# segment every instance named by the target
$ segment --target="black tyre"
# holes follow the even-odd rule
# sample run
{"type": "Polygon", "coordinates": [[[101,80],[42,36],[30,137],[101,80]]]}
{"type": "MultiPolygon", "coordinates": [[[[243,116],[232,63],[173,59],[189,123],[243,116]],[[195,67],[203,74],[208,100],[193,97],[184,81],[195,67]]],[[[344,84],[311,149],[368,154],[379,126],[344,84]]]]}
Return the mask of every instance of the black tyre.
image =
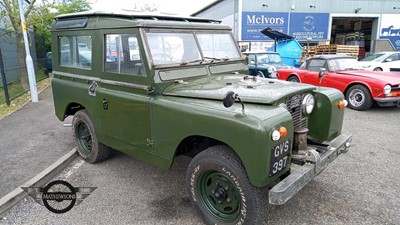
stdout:
{"type": "Polygon", "coordinates": [[[109,147],[99,142],[98,141],[95,132],[93,124],[87,111],[85,110],[81,110],[76,112],[73,118],[72,124],[73,126],[73,133],[79,155],[88,163],[94,163],[99,162],[108,158],[110,154],[111,150],[109,147]]]}
{"type": "Polygon", "coordinates": [[[262,224],[262,219],[266,212],[263,212],[262,208],[261,191],[249,182],[245,169],[241,162],[228,146],[214,146],[205,150],[194,157],[189,165],[186,177],[189,197],[192,203],[206,224],[221,224],[225,225],[230,224],[262,224]]]}
{"type": "Polygon", "coordinates": [[[263,77],[264,79],[265,76],[263,72],[259,71],[256,73],[257,78],[258,77],[263,77]]]}
{"type": "Polygon", "coordinates": [[[352,109],[361,111],[369,109],[372,105],[373,104],[373,100],[369,91],[368,88],[362,85],[355,85],[351,87],[350,87],[346,93],[346,99],[349,103],[349,107],[352,109]]]}
{"type": "Polygon", "coordinates": [[[300,83],[300,81],[298,77],[293,75],[289,77],[287,81],[291,82],[295,82],[300,83]]]}
{"type": "Polygon", "coordinates": [[[377,68],[372,69],[375,71],[383,71],[382,68],[377,67],[377,68]]]}

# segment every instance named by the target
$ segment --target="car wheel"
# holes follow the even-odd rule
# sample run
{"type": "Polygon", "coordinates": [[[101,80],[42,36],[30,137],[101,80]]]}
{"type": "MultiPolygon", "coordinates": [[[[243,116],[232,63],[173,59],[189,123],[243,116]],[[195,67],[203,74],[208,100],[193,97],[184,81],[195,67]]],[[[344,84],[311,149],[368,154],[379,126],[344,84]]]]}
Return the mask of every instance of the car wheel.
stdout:
{"type": "Polygon", "coordinates": [[[372,69],[375,71],[383,71],[382,68],[377,67],[377,68],[372,69]]]}
{"type": "Polygon", "coordinates": [[[76,143],[78,153],[86,162],[90,163],[94,163],[99,162],[108,158],[110,154],[111,150],[109,147],[99,142],[98,141],[95,132],[93,124],[87,111],[85,110],[81,110],[76,112],[73,118],[72,124],[73,126],[73,131],[74,139],[76,143]]]}
{"type": "Polygon", "coordinates": [[[262,209],[262,204],[260,196],[260,190],[252,185],[248,179],[244,167],[238,158],[228,146],[213,146],[203,151],[194,157],[189,165],[186,177],[189,197],[192,203],[206,224],[262,224],[262,215],[266,214],[262,209]]]}
{"type": "Polygon", "coordinates": [[[256,74],[257,77],[265,77],[263,73],[260,71],[259,70],[256,74]]]}
{"type": "Polygon", "coordinates": [[[360,85],[355,85],[351,87],[350,87],[346,94],[346,98],[349,104],[349,107],[355,110],[359,110],[360,111],[369,109],[372,105],[373,101],[369,91],[366,86],[360,85]]]}
{"type": "Polygon", "coordinates": [[[291,82],[295,82],[300,83],[300,81],[298,77],[293,75],[289,77],[287,81],[291,82]]]}

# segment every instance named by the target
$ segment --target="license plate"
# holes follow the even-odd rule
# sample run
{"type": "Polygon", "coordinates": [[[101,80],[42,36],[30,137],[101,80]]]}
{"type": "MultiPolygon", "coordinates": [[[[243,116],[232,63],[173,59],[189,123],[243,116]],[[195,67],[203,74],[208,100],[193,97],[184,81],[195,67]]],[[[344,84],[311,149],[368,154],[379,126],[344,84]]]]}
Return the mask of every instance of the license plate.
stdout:
{"type": "Polygon", "coordinates": [[[289,165],[289,155],[291,151],[291,140],[287,140],[273,147],[271,153],[270,167],[270,171],[269,175],[272,176],[281,171],[289,165]]]}

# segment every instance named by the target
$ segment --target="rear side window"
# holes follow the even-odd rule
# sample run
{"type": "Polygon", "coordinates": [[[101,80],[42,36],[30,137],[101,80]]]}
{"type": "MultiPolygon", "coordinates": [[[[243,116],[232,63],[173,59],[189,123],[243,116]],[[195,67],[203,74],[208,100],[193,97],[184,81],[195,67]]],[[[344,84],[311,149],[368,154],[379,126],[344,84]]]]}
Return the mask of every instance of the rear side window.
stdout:
{"type": "Polygon", "coordinates": [[[139,47],[137,37],[133,34],[106,34],[105,37],[104,70],[106,72],[131,75],[138,76],[146,76],[145,71],[143,66],[143,62],[139,52],[139,47]]]}
{"type": "Polygon", "coordinates": [[[91,36],[60,36],[59,39],[59,48],[60,64],[61,66],[77,68],[84,69],[91,69],[92,59],[92,41],[91,36]]]}

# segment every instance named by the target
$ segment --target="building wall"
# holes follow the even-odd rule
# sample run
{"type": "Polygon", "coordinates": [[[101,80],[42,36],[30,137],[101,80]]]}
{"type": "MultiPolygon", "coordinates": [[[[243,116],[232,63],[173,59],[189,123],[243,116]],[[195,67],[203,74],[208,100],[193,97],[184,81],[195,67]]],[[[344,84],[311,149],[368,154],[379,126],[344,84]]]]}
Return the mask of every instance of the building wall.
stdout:
{"type": "Polygon", "coordinates": [[[372,42],[381,39],[389,39],[394,49],[400,50],[400,33],[395,31],[400,30],[400,2],[396,0],[331,0],[327,1],[313,0],[282,0],[278,1],[264,0],[223,0],[207,9],[201,10],[193,15],[217,19],[222,19],[227,17],[227,11],[237,19],[238,26],[233,27],[235,37],[240,41],[265,41],[264,37],[257,33],[264,28],[270,27],[296,37],[299,41],[305,41],[310,39],[321,42],[329,42],[331,36],[332,18],[369,18],[373,19],[373,24],[371,38],[372,42]],[[228,6],[222,15],[220,10],[213,10],[219,8],[228,3],[233,4],[238,6],[233,8],[228,6]],[[392,27],[392,32],[386,32],[382,33],[382,29],[392,27]],[[314,26],[303,26],[312,24],[314,26]]]}

